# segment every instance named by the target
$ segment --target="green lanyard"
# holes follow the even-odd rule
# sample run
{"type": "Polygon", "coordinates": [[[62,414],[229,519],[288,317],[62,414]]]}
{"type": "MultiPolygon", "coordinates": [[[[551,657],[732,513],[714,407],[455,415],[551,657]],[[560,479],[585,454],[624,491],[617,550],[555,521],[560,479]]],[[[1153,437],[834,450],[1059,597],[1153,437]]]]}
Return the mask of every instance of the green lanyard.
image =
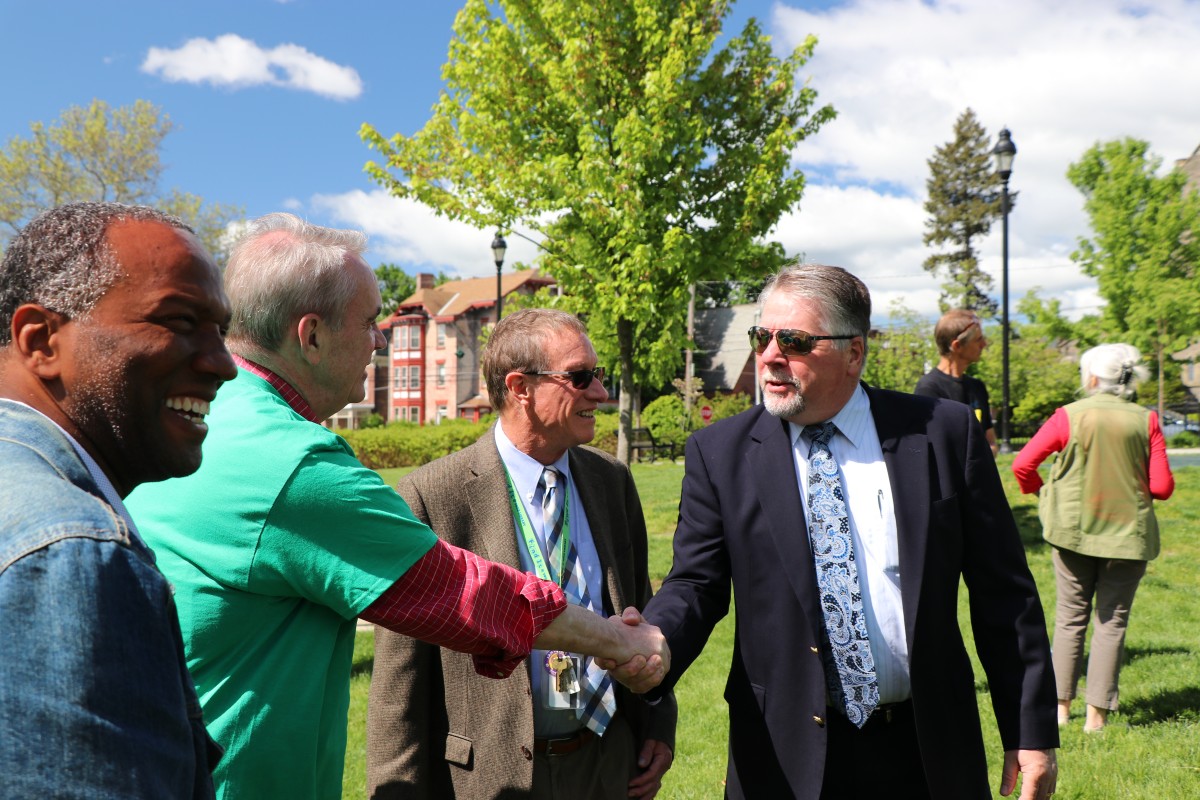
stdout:
{"type": "Polygon", "coordinates": [[[511,508],[537,575],[542,580],[552,580],[562,587],[562,576],[566,570],[569,551],[569,500],[565,473],[563,484],[561,488],[564,513],[560,550],[560,556],[555,575],[550,574],[542,548],[538,543],[530,520],[523,505],[520,501],[511,477],[506,468],[505,470],[511,508]]]}

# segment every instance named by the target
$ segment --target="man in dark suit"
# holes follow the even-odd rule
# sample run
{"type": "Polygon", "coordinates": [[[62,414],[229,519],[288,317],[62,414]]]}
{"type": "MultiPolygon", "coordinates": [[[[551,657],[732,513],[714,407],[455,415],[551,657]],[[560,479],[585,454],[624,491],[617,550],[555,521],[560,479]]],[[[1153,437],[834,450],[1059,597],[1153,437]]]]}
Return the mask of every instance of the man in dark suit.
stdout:
{"type": "Polygon", "coordinates": [[[668,636],[674,667],[659,691],[674,684],[699,653],[736,592],[736,641],[726,693],[730,717],[727,796],[737,798],[986,798],[990,795],[972,671],[956,617],[960,577],[970,593],[973,635],[987,678],[1005,752],[1001,794],[1009,794],[1023,773],[1022,800],[1048,797],[1056,782],[1055,694],[1044,620],[1037,592],[982,429],[964,405],[873,389],[861,384],[870,318],[870,295],[861,281],[838,267],[788,266],[769,281],[760,298],[761,323],[750,331],[765,404],[698,432],[689,440],[672,571],[644,614],[668,636]]]}
{"type": "MultiPolygon", "coordinates": [[[[650,597],[645,524],[639,498],[627,468],[605,453],[582,445],[594,438],[594,409],[607,398],[594,350],[581,323],[571,315],[547,309],[525,309],[506,318],[494,328],[481,363],[491,399],[501,418],[495,428],[470,447],[434,462],[401,479],[398,488],[418,518],[451,543],[485,557],[559,581],[568,596],[587,595],[596,613],[609,614],[632,605],[642,609],[650,597]],[[557,526],[543,500],[566,487],[557,526]],[[555,530],[568,544],[558,555],[576,555],[579,561],[560,561],[551,544],[555,530]],[[555,468],[557,490],[543,485],[543,474],[555,468]],[[582,581],[564,581],[565,572],[573,570],[582,581]]],[[[378,629],[368,720],[368,780],[373,798],[597,798],[654,797],[672,760],[676,710],[671,694],[653,707],[618,686],[589,685],[587,662],[565,653],[533,651],[527,667],[501,682],[478,677],[468,657],[378,629]],[[576,686],[559,686],[557,673],[566,658],[576,686]],[[596,706],[602,722],[588,712],[596,706]]]]}

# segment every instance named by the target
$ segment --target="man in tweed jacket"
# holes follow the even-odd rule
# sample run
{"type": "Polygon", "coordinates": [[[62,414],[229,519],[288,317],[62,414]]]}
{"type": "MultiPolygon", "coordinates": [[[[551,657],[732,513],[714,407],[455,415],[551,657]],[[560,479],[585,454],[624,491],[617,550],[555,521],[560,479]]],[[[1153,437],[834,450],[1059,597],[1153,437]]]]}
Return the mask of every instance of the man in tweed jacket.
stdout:
{"type": "MultiPolygon", "coordinates": [[[[529,570],[532,564],[518,520],[540,523],[540,490],[535,484],[542,465],[556,465],[567,476],[569,535],[578,544],[581,564],[606,615],[631,605],[641,608],[650,599],[645,522],[629,469],[601,451],[581,446],[594,437],[594,410],[607,396],[596,368],[596,355],[580,321],[566,313],[534,308],[506,317],[494,330],[484,354],[482,369],[501,422],[472,446],[429,464],[400,480],[399,490],[419,518],[450,542],[492,560],[529,570]]],[[[571,713],[546,709],[543,656],[535,651],[527,668],[502,681],[480,679],[467,657],[378,629],[368,724],[368,780],[372,798],[459,798],[552,797],[595,798],[654,797],[672,760],[676,711],[673,695],[652,706],[618,685],[616,691],[617,712],[602,736],[596,736],[571,713]]]]}

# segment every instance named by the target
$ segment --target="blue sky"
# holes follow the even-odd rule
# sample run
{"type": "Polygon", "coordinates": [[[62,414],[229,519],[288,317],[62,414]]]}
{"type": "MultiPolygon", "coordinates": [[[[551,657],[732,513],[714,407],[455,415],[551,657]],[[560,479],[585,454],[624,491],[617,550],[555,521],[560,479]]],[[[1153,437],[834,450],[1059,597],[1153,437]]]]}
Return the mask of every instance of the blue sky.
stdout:
{"type": "MultiPolygon", "coordinates": [[[[864,278],[875,296],[879,324],[894,299],[925,314],[936,309],[937,283],[922,272],[926,159],[951,136],[954,119],[970,105],[992,136],[1008,125],[1019,150],[1011,184],[1023,194],[1012,219],[1011,278],[1014,298],[1036,285],[1075,314],[1097,310],[1094,284],[1074,268],[1068,255],[1087,230],[1079,195],[1065,179],[1066,167],[1094,142],[1127,135],[1146,139],[1168,165],[1200,146],[1200,3],[1195,0],[1065,0],[1052,4],[1036,0],[849,0],[838,2],[739,0],[725,31],[735,32],[754,14],[782,50],[816,32],[821,42],[804,75],[840,116],[793,155],[811,179],[803,201],[774,232],[790,252],[847,267],[864,278]]],[[[242,205],[250,216],[286,208],[321,224],[361,228],[372,236],[371,262],[396,261],[411,272],[442,270],[465,277],[491,274],[490,231],[474,231],[382,194],[361,172],[371,153],[356,136],[360,123],[369,122],[386,134],[418,130],[436,99],[457,2],[411,0],[140,2],[0,2],[6,44],[0,50],[0,74],[6,75],[0,139],[26,134],[32,120],[52,121],[64,108],[101,98],[116,106],[144,98],[161,107],[178,127],[165,141],[164,187],[177,187],[210,200],[242,205]]],[[[999,227],[982,246],[984,266],[999,277],[999,227]]],[[[533,258],[532,247],[510,236],[510,263],[533,258]]]]}

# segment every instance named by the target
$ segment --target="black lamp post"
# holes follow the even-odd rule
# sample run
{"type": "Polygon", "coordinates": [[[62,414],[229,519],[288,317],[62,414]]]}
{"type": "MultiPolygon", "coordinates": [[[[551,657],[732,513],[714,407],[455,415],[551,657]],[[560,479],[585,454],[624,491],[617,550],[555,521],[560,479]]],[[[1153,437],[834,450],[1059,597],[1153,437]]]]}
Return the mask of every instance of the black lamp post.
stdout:
{"type": "Polygon", "coordinates": [[[1011,138],[1009,130],[1005,128],[1000,131],[997,143],[992,151],[995,162],[995,169],[1002,181],[1001,205],[1002,209],[1002,397],[1000,453],[1011,453],[1010,432],[1010,392],[1009,359],[1010,328],[1009,323],[1008,238],[1008,224],[1010,208],[1009,183],[1013,162],[1017,149],[1011,138]]]}
{"type": "Polygon", "coordinates": [[[491,246],[497,270],[496,294],[497,322],[501,319],[503,298],[501,280],[501,271],[505,256],[507,246],[499,231],[495,235],[491,246]]]}

